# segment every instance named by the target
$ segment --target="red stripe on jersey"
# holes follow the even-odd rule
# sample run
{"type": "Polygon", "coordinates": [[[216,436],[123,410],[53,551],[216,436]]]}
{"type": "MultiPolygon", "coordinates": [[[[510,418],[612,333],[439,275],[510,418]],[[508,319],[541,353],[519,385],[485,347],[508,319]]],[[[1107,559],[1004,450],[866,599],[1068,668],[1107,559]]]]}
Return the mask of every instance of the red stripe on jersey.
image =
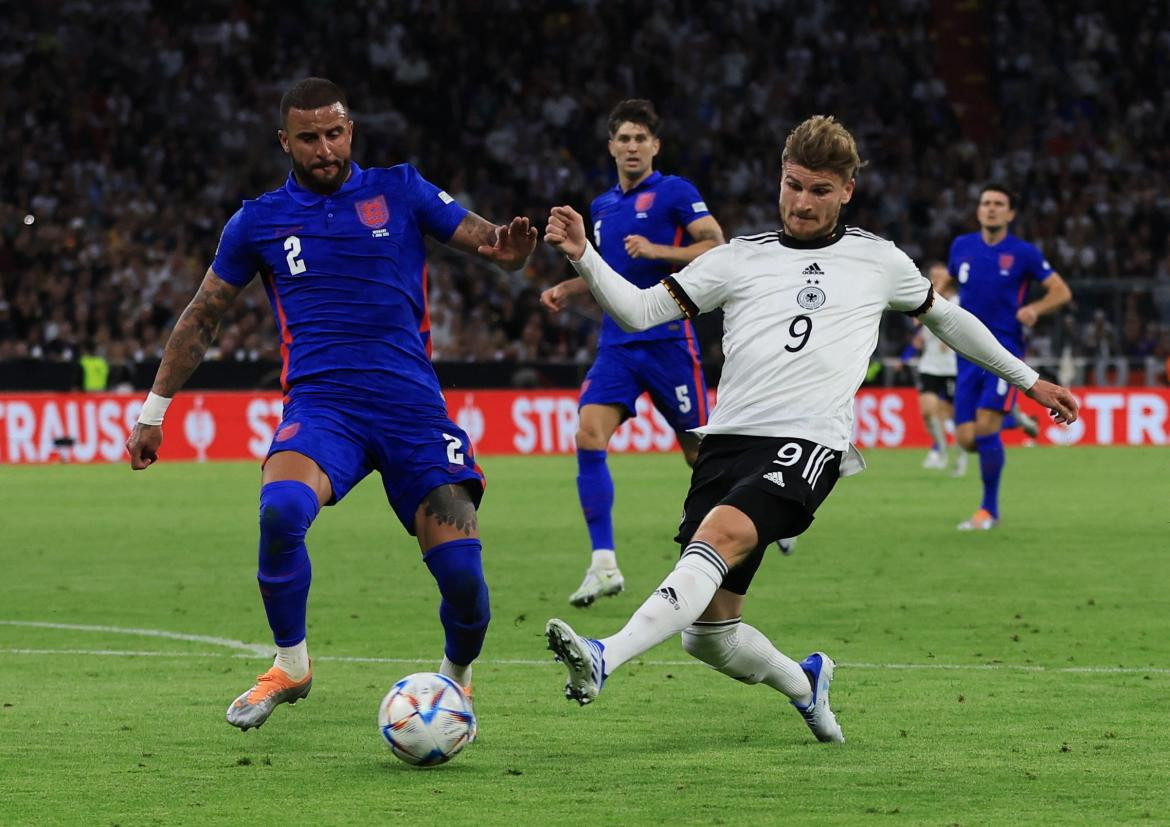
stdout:
{"type": "Polygon", "coordinates": [[[1028,281],[1022,281],[1019,290],[1017,298],[1017,307],[1020,307],[1023,300],[1027,291],[1028,285],[1028,281]]]}
{"type": "Polygon", "coordinates": [[[273,303],[276,309],[278,326],[280,331],[280,353],[282,364],[280,379],[282,389],[287,396],[289,389],[287,382],[287,378],[289,367],[289,352],[293,339],[276,285],[275,277],[269,272],[264,272],[261,277],[266,281],[273,299],[273,303]]]}
{"type": "Polygon", "coordinates": [[[688,348],[692,358],[694,375],[694,391],[699,414],[700,425],[706,425],[708,416],[707,403],[703,390],[701,361],[698,356],[693,327],[689,320],[683,320],[688,348]]]}
{"type": "MultiPolygon", "coordinates": [[[[431,324],[429,312],[428,277],[428,264],[424,262],[421,275],[423,311],[419,329],[420,334],[428,334],[431,329],[431,324]]],[[[425,336],[425,342],[426,354],[429,360],[431,358],[433,349],[432,340],[430,336],[425,336]]]]}

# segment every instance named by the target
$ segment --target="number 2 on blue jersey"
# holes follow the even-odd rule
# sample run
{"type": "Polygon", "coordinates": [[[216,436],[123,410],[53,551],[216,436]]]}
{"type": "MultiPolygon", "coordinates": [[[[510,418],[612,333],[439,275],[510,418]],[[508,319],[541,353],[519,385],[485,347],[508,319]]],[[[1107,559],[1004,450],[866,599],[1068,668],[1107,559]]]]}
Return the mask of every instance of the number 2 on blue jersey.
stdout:
{"type": "Polygon", "coordinates": [[[296,275],[305,272],[307,268],[301,256],[301,243],[299,238],[295,236],[290,236],[284,242],[283,249],[287,251],[286,261],[288,263],[290,275],[296,275]]]}

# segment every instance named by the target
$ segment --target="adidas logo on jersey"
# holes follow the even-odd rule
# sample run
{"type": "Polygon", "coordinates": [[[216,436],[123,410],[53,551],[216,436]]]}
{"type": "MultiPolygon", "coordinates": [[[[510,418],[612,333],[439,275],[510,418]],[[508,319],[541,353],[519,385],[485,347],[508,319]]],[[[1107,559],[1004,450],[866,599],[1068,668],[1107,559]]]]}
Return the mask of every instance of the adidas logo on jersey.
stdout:
{"type": "Polygon", "coordinates": [[[782,471],[774,471],[763,474],[763,478],[781,487],[785,487],[783,475],[782,471]]]}
{"type": "Polygon", "coordinates": [[[654,593],[664,598],[673,606],[676,611],[680,610],[676,590],[672,587],[664,587],[659,589],[654,593]]]}
{"type": "Polygon", "coordinates": [[[814,262],[802,271],[802,275],[811,276],[819,276],[824,275],[824,271],[819,266],[816,262],[814,262]]]}

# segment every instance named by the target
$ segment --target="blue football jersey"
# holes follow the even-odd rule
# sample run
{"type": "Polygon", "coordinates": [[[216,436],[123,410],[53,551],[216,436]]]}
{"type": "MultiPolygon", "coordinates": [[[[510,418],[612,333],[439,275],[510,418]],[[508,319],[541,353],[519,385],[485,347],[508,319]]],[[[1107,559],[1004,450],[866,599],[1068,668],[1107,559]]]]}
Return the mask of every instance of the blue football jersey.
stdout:
{"type": "MultiPolygon", "coordinates": [[[[686,246],[692,241],[684,229],[694,220],[710,214],[698,191],[691,182],[681,177],[654,172],[642,182],[624,193],[618,184],[593,200],[590,209],[595,247],[605,261],[628,281],[641,288],[652,287],[677,269],[673,264],[658,260],[631,258],[625,251],[624,240],[627,235],[642,235],[655,244],[686,246]]],[[[638,332],[624,332],[606,313],[599,342],[601,346],[644,340],[686,338],[690,331],[690,321],[673,321],[638,332]]]]}
{"type": "Polygon", "coordinates": [[[395,400],[404,407],[443,406],[438,382],[429,358],[425,283],[426,275],[424,233],[445,243],[468,212],[409,165],[363,169],[353,162],[349,179],[334,193],[322,196],[300,186],[291,172],[285,186],[244,203],[226,224],[212,266],[213,273],[240,288],[260,273],[279,329],[283,367],[281,381],[286,394],[296,389],[317,389],[395,400]]]}
{"type": "Polygon", "coordinates": [[[1009,234],[995,246],[984,243],[980,232],[958,236],[952,244],[947,268],[959,284],[960,304],[984,323],[1009,350],[1018,355],[1024,351],[1022,326],[1016,317],[1031,283],[1045,281],[1053,272],[1049,263],[1035,246],[1009,234]]]}

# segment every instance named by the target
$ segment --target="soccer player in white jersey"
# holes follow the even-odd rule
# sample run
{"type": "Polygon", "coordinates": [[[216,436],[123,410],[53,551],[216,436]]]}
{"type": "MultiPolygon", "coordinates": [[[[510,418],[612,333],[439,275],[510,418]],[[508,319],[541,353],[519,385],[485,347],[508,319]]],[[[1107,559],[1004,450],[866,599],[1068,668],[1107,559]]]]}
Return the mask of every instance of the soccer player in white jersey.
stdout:
{"type": "MultiPolygon", "coordinates": [[[[915,337],[915,343],[921,354],[918,361],[918,404],[925,425],[933,444],[922,464],[924,468],[942,470],[948,466],[947,425],[953,426],[953,404],[956,369],[956,358],[953,350],[926,326],[920,326],[915,337]]],[[[927,266],[927,275],[938,297],[951,300],[956,293],[955,284],[943,262],[934,262],[927,266]]],[[[955,477],[965,474],[967,457],[964,451],[956,450],[955,477]]]]}
{"type": "Polygon", "coordinates": [[[552,209],[545,239],[567,256],[605,310],[625,328],[637,329],[723,307],[725,363],[717,403],[703,436],[678,536],[682,554],[675,567],[620,631],[599,640],[580,636],[563,620],[552,618],[545,627],[549,647],[568,670],[565,696],[585,705],[595,699],[609,676],[624,663],[680,632],[687,652],[728,676],[749,684],[764,683],[788,697],[819,741],[845,740],[828,700],[834,662],[821,651],[798,662],[782,654],[760,631],[740,621],[745,594],[766,548],[778,538],[801,534],[838,479],[865,468],[859,453],[850,443],[854,398],[878,338],[881,314],[887,307],[916,316],[953,348],[1005,378],[1052,411],[1058,424],[1076,420],[1077,404],[1067,389],[1039,379],[1038,374],[1003,348],[980,322],[956,305],[940,299],[907,256],[887,240],[839,224],[839,213],[854,193],[854,175],[861,164],[852,135],[831,117],[815,116],[798,125],[785,141],[780,179],[780,230],[733,240],[702,255],[683,270],[654,287],[639,289],[616,274],[587,242],[582,219],[570,206],[552,209]]]}

